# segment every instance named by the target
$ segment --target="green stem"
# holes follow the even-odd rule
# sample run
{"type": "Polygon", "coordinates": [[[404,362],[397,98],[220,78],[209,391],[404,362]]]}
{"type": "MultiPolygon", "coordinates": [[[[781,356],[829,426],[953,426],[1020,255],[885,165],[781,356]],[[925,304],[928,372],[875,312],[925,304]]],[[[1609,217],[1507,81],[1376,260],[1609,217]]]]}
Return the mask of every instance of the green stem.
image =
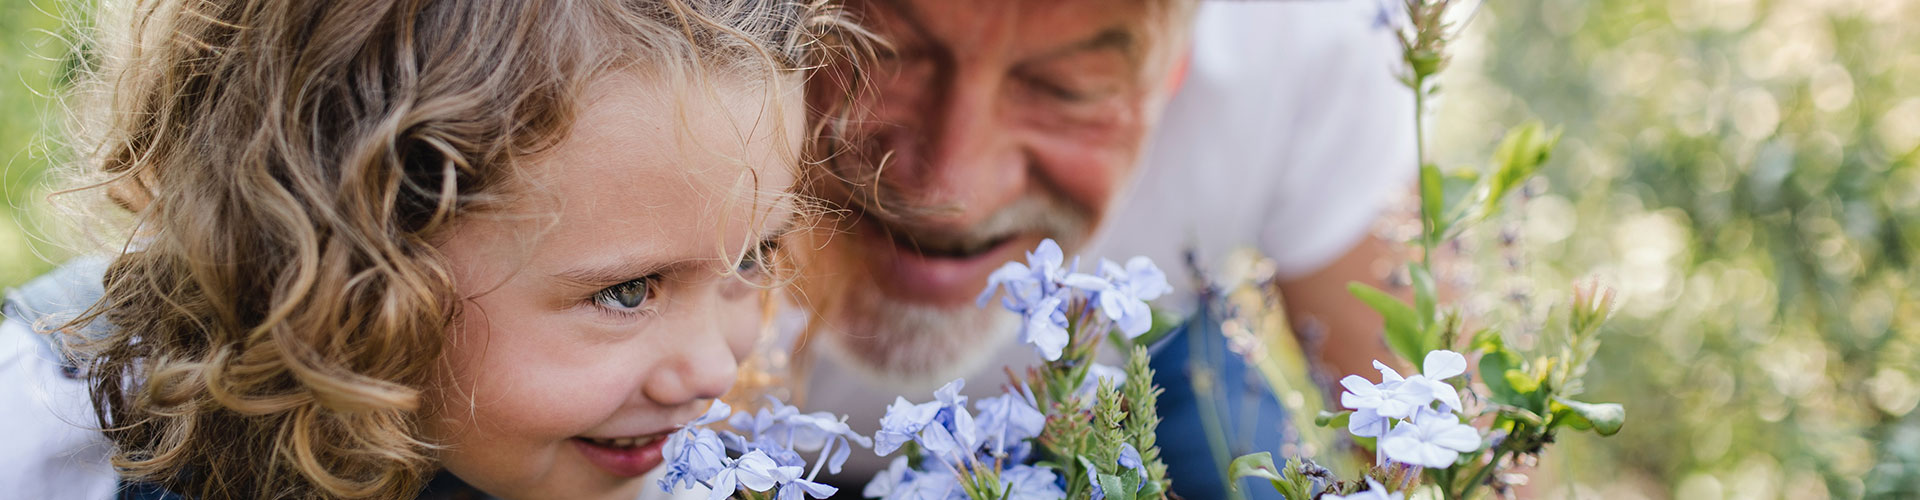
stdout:
{"type": "MultiPolygon", "coordinates": [[[[1467,499],[1469,494],[1488,478],[1508,451],[1504,446],[1496,451],[1491,460],[1486,466],[1482,468],[1473,476],[1472,480],[1462,487],[1460,494],[1450,498],[1463,499],[1467,499]]],[[[1442,488],[1444,492],[1450,488],[1442,488]]]]}
{"type": "MultiPolygon", "coordinates": [[[[1415,107],[1413,111],[1416,140],[1416,172],[1421,172],[1426,164],[1424,141],[1424,134],[1425,76],[1416,74],[1412,81],[1415,107]]],[[[1436,219],[1441,214],[1429,214],[1425,213],[1426,204],[1424,198],[1421,205],[1423,214],[1423,229],[1421,239],[1422,251],[1422,263],[1431,263],[1438,236],[1435,233],[1437,228],[1426,222],[1436,219]]],[[[1420,191],[1424,197],[1424,188],[1420,191]]]]}

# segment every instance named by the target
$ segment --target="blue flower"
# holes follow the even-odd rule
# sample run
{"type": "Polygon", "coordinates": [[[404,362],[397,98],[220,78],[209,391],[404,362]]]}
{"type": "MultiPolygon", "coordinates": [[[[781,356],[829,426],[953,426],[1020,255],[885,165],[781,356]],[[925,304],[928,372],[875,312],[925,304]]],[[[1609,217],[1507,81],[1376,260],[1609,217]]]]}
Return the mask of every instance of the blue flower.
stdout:
{"type": "Polygon", "coordinates": [[[669,437],[664,447],[667,472],[658,482],[663,491],[672,492],[676,485],[689,486],[712,479],[723,468],[726,457],[725,448],[714,431],[702,428],[688,428],[669,437]]]}
{"type": "Polygon", "coordinates": [[[838,492],[838,488],[836,487],[803,479],[795,479],[781,484],[774,500],[803,500],[803,495],[818,499],[828,498],[838,492]]]}
{"type": "Polygon", "coordinates": [[[677,484],[688,486],[713,479],[725,467],[727,458],[721,436],[711,430],[699,427],[722,420],[731,412],[731,408],[724,403],[716,400],[703,415],[684,426],[669,437],[663,448],[667,471],[658,483],[664,491],[671,492],[677,484]]]}
{"type": "Polygon", "coordinates": [[[956,379],[935,392],[936,401],[914,404],[898,396],[881,419],[881,429],[874,437],[874,451],[881,456],[887,454],[909,441],[915,441],[942,460],[971,454],[979,445],[978,431],[971,414],[964,408],[967,398],[958,392],[964,387],[965,379],[956,379]]]}
{"type": "Polygon", "coordinates": [[[1048,361],[1055,361],[1059,359],[1065,347],[1069,344],[1071,337],[1067,329],[1069,325],[1061,298],[1057,296],[1050,296],[1041,300],[1034,309],[1028,311],[1021,332],[1021,341],[1034,345],[1040,355],[1048,361]]]}
{"type": "Polygon", "coordinates": [[[801,472],[801,467],[793,466],[781,466],[761,451],[756,450],[746,453],[736,460],[731,460],[709,484],[711,491],[708,500],[723,500],[729,497],[740,488],[761,492],[769,491],[780,484],[796,480],[801,472]]]}
{"type": "Polygon", "coordinates": [[[845,421],[845,417],[835,416],[826,412],[818,412],[810,414],[800,414],[791,416],[788,421],[790,442],[795,443],[795,448],[807,451],[820,450],[826,467],[830,473],[838,474],[849,456],[853,444],[858,444],[862,447],[871,447],[872,443],[870,439],[852,431],[845,421]]]}
{"type": "Polygon", "coordinates": [[[1024,465],[1014,465],[1001,472],[1000,478],[1003,484],[1007,486],[1007,496],[1002,500],[1059,500],[1065,498],[1066,493],[1058,483],[1057,475],[1049,468],[1024,465]]]}
{"type": "Polygon", "coordinates": [[[980,416],[976,421],[986,444],[994,454],[1004,455],[1010,443],[1016,444],[1039,435],[1045,424],[1045,416],[1035,408],[1032,403],[1020,394],[1014,393],[1006,393],[999,396],[984,399],[976,402],[975,408],[980,411],[980,416]]]}
{"type": "Polygon", "coordinates": [[[1065,278],[1064,255],[1058,244],[1051,239],[1044,239],[1036,249],[1027,253],[1027,264],[1008,262],[989,275],[987,287],[976,300],[983,307],[997,289],[1004,289],[1006,293],[1002,303],[1006,308],[1015,312],[1025,312],[1044,298],[1053,294],[1059,287],[1059,282],[1065,278]]]}
{"type": "Polygon", "coordinates": [[[969,498],[961,486],[957,477],[950,473],[922,473],[914,476],[908,481],[895,490],[891,495],[886,496],[884,500],[965,500],[969,498]]]}
{"type": "Polygon", "coordinates": [[[933,421],[942,406],[937,401],[917,404],[911,403],[904,398],[897,396],[895,402],[890,405],[881,419],[881,430],[874,435],[874,452],[879,455],[889,454],[914,438],[918,433],[933,421]]]}
{"type": "Polygon", "coordinates": [[[800,412],[797,408],[787,405],[775,398],[768,396],[768,406],[761,408],[754,412],[743,412],[735,414],[727,420],[729,426],[746,434],[747,440],[757,440],[764,435],[775,435],[777,440],[785,441],[786,420],[800,412]]]}
{"type": "Polygon", "coordinates": [[[1124,267],[1109,260],[1103,260],[1101,264],[1102,274],[1111,285],[1098,293],[1099,308],[1130,339],[1146,333],[1152,327],[1152,312],[1147,302],[1172,291],[1164,273],[1145,257],[1133,257],[1124,267]]]}
{"type": "Polygon", "coordinates": [[[1121,451],[1117,461],[1119,465],[1129,470],[1144,474],[1141,470],[1142,466],[1142,461],[1139,452],[1134,446],[1129,443],[1123,443],[1121,451]]]}
{"type": "Polygon", "coordinates": [[[887,469],[873,476],[862,490],[862,496],[869,498],[880,498],[887,497],[906,483],[914,472],[910,469],[908,457],[900,456],[894,458],[887,469]]]}

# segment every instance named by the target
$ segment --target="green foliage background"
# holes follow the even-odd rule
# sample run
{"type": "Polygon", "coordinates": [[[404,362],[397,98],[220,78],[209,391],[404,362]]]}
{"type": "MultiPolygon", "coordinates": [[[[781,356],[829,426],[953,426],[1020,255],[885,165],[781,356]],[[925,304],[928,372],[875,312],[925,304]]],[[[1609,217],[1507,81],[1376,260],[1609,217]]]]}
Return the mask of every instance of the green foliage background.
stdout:
{"type": "MultiPolygon", "coordinates": [[[[1632,415],[1626,430],[1611,439],[1572,434],[1541,467],[1534,493],[1545,498],[1913,498],[1920,495],[1920,233],[1920,4],[1911,0],[1546,0],[1482,6],[1457,46],[1454,66],[1444,74],[1432,149],[1445,167],[1474,165],[1506,126],[1534,117],[1567,128],[1544,189],[1498,228],[1519,237],[1522,259],[1478,258],[1452,276],[1484,310],[1504,300],[1535,318],[1550,314],[1574,281],[1592,278],[1621,290],[1622,306],[1588,378],[1589,400],[1624,402],[1632,415]]],[[[44,202],[62,113],[51,98],[64,75],[59,1],[0,0],[0,215],[0,288],[14,286],[50,268],[66,251],[38,240],[55,220],[44,202]]],[[[1464,242],[1470,247],[1498,238],[1484,233],[1464,242]]]]}
{"type": "Polygon", "coordinates": [[[65,251],[58,246],[40,243],[51,220],[45,198],[49,191],[46,174],[60,160],[50,140],[65,118],[52,99],[66,73],[66,45],[60,11],[67,4],[40,0],[0,0],[0,198],[0,260],[0,289],[12,287],[51,268],[53,263],[64,259],[65,251]]]}
{"type": "Polygon", "coordinates": [[[1455,68],[1442,75],[1443,94],[1435,128],[1438,157],[1471,165],[1504,127],[1532,117],[1567,127],[1560,150],[1546,170],[1546,194],[1526,202],[1508,222],[1523,250],[1519,262],[1472,262],[1464,280],[1480,303],[1517,302],[1534,318],[1549,314],[1547,303],[1565,304],[1568,284],[1588,277],[1621,290],[1622,306],[1588,375],[1588,401],[1619,401],[1629,408],[1628,428],[1610,439],[1576,434],[1551,450],[1535,492],[1543,497],[1618,498],[1920,498],[1920,265],[1920,30],[1920,1],[1548,0],[1485,4],[1459,44],[1455,68]]]}

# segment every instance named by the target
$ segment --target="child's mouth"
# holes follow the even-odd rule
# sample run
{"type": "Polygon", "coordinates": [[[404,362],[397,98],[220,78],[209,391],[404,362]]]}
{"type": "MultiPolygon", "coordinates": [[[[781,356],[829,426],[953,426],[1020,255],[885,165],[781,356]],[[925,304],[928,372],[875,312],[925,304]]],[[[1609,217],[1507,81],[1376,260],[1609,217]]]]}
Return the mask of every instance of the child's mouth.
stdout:
{"type": "Polygon", "coordinates": [[[669,430],[644,435],[616,438],[602,438],[576,437],[571,439],[582,454],[588,461],[614,475],[622,477],[638,477],[652,470],[663,462],[663,447],[669,430]]]}

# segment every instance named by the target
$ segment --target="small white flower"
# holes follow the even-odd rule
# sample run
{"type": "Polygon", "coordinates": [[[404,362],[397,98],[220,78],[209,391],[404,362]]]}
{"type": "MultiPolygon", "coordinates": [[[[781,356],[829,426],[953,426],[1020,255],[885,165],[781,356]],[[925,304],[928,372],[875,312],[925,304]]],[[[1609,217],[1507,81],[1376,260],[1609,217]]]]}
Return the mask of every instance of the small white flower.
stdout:
{"type": "Polygon", "coordinates": [[[1404,500],[1404,493],[1396,492],[1389,494],[1384,486],[1368,476],[1366,480],[1369,489],[1349,495],[1338,495],[1328,494],[1320,497],[1324,500],[1404,500]]]}
{"type": "Polygon", "coordinates": [[[1481,437],[1473,427],[1460,423],[1453,413],[1423,408],[1416,417],[1397,425],[1377,442],[1379,450],[1388,460],[1430,468],[1443,468],[1453,465],[1461,453],[1477,450],[1481,444],[1481,437]]]}
{"type": "Polygon", "coordinates": [[[1346,390],[1341,396],[1342,405],[1355,410],[1370,409],[1376,411],[1378,415],[1389,418],[1405,418],[1411,416],[1417,408],[1426,406],[1434,400],[1432,388],[1423,382],[1410,383],[1395,371],[1379,361],[1375,361],[1375,367],[1382,371],[1382,382],[1374,384],[1357,375],[1350,375],[1340,381],[1346,390]]]}
{"type": "Polygon", "coordinates": [[[1409,383],[1418,378],[1418,383],[1427,386],[1434,396],[1442,405],[1442,411],[1449,412],[1458,411],[1461,407],[1458,390],[1444,380],[1464,374],[1468,364],[1464,356],[1456,352],[1445,350],[1436,350],[1428,353],[1423,364],[1423,374],[1409,378],[1409,383]]]}

